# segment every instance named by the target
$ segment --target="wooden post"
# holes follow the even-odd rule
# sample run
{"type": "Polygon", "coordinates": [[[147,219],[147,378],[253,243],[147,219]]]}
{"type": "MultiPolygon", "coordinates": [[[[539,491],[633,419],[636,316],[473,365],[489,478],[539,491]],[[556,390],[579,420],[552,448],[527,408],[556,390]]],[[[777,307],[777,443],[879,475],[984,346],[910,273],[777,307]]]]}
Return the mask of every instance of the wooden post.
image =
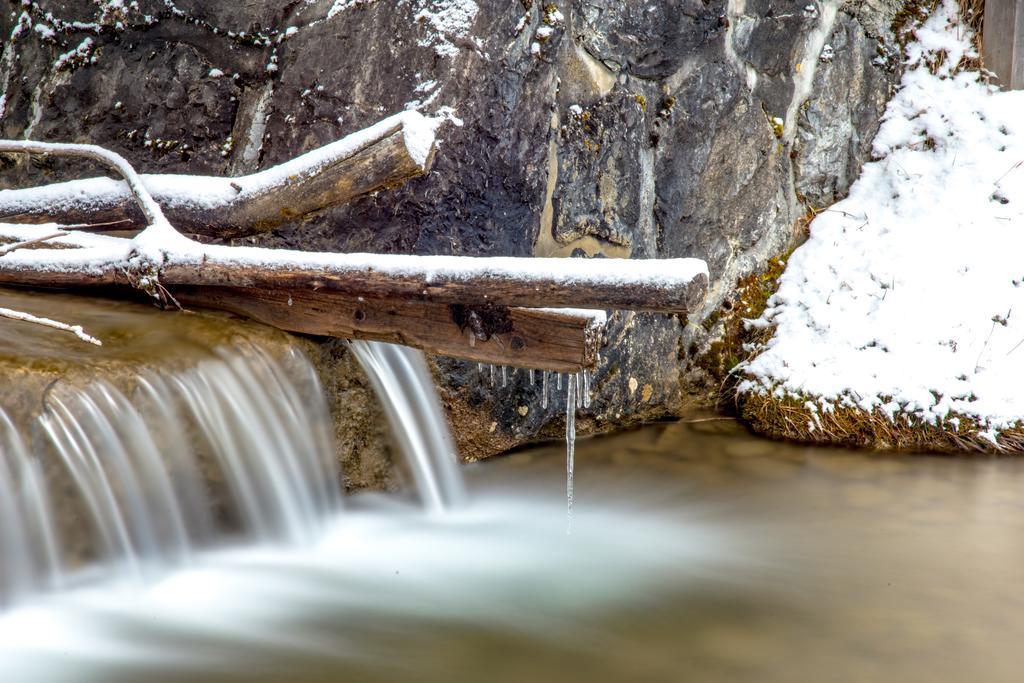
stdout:
{"type": "Polygon", "coordinates": [[[997,83],[1005,89],[1024,89],[1024,0],[985,0],[985,11],[983,37],[983,55],[985,67],[997,76],[997,83]]]}

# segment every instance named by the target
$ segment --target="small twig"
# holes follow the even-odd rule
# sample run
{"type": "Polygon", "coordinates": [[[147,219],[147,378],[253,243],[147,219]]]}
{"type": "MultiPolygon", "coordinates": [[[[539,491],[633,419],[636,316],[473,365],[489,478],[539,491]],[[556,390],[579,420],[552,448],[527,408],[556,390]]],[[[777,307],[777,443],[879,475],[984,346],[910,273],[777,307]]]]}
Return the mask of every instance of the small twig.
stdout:
{"type": "Polygon", "coordinates": [[[708,422],[715,421],[730,420],[735,421],[739,418],[728,416],[717,416],[719,417],[698,418],[694,419],[680,420],[679,423],[684,424],[690,424],[708,422]]]}
{"type": "MultiPolygon", "coordinates": [[[[818,213],[839,213],[847,217],[852,218],[860,218],[844,210],[830,208],[819,211],[818,213]]],[[[866,219],[866,215],[864,218],[866,219]]]]}
{"type": "Polygon", "coordinates": [[[4,255],[19,249],[28,247],[60,237],[66,236],[69,233],[63,232],[57,232],[28,240],[0,246],[0,256],[4,255]]]}
{"type": "Polygon", "coordinates": [[[1024,165],[1024,160],[1021,160],[1012,166],[1001,176],[992,184],[998,186],[1001,181],[1008,175],[1016,169],[1024,165]]]}
{"type": "Polygon", "coordinates": [[[50,143],[25,140],[0,140],[0,152],[76,157],[88,159],[113,169],[125,180],[146,220],[147,227],[159,222],[166,222],[159,206],[152,198],[138,174],[126,159],[115,152],[96,145],[50,143]]]}
{"type": "Polygon", "coordinates": [[[102,232],[122,230],[133,230],[133,221],[130,219],[118,219],[120,220],[92,223],[85,223],[66,225],[60,225],[60,229],[71,231],[96,232],[102,232]]]}
{"type": "Polygon", "coordinates": [[[87,334],[80,325],[71,325],[50,319],[36,316],[16,310],[4,308],[0,308],[0,317],[37,324],[59,330],[70,332],[83,341],[102,347],[102,342],[98,339],[87,334]]]}
{"type": "Polygon", "coordinates": [[[980,364],[983,356],[990,342],[994,332],[997,321],[993,319],[990,332],[978,356],[974,371],[976,375],[979,372],[981,368],[980,364]]]}
{"type": "Polygon", "coordinates": [[[1018,349],[1023,343],[1024,345],[1024,338],[1021,339],[1015,346],[1008,351],[1006,355],[1008,356],[1018,349]]]}

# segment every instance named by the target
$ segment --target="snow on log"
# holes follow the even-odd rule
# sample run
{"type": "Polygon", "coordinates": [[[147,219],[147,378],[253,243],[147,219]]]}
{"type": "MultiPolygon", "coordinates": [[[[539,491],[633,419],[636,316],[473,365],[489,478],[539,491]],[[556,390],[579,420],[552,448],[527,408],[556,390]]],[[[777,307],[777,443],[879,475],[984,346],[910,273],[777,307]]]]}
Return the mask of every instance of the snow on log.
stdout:
{"type": "MultiPolygon", "coordinates": [[[[141,174],[141,182],[163,210],[168,220],[181,232],[213,237],[235,237],[269,231],[277,226],[350,201],[359,196],[395,186],[429,171],[436,147],[435,130],[438,122],[409,110],[287,162],[251,175],[231,178],[182,175],[141,174]]],[[[24,189],[0,190],[0,220],[12,223],[46,223],[83,224],[116,223],[124,230],[142,229],[150,222],[134,201],[132,188],[124,182],[107,178],[92,178],[24,189]]],[[[20,151],[24,149],[3,148],[0,140],[0,151],[20,151]]],[[[23,147],[25,141],[10,142],[23,147]]]]}
{"type": "MultiPolygon", "coordinates": [[[[428,256],[324,253],[198,244],[181,238],[160,247],[157,258],[139,259],[134,248],[136,241],[104,236],[79,234],[51,239],[48,245],[77,245],[80,249],[19,249],[0,258],[0,283],[63,287],[132,284],[142,277],[157,277],[163,286],[218,286],[270,290],[332,292],[356,298],[415,301],[448,304],[568,308],[625,309],[672,313],[688,313],[700,307],[706,294],[709,276],[705,262],[698,259],[602,259],[428,256]]],[[[0,232],[16,239],[30,239],[34,236],[5,226],[0,232]]],[[[150,255],[154,245],[146,244],[150,255]]]]}
{"type": "Polygon", "coordinates": [[[194,286],[173,289],[174,296],[184,304],[230,311],[291,332],[354,339],[366,339],[402,344],[432,353],[488,363],[572,373],[595,367],[602,339],[605,319],[603,311],[580,311],[568,309],[533,309],[490,307],[482,309],[400,300],[361,300],[333,292],[295,291],[194,286]]]}
{"type": "MultiPolygon", "coordinates": [[[[0,150],[90,157],[121,172],[146,225],[133,239],[69,231],[65,225],[0,225],[0,237],[14,243],[0,253],[0,283],[76,289],[85,286],[130,286],[147,292],[165,304],[179,304],[175,294],[188,302],[239,312],[286,330],[315,334],[391,341],[479,361],[572,372],[595,365],[603,329],[603,312],[579,313],[578,307],[687,313],[702,306],[709,281],[706,263],[697,259],[646,260],[428,256],[324,253],[208,245],[188,239],[173,227],[139,175],[118,154],[88,145],[63,145],[22,141],[1,141],[0,150]]],[[[263,187],[317,184],[285,163],[264,179],[263,187]]],[[[416,138],[408,147],[426,165],[433,153],[433,132],[416,138]]]]}

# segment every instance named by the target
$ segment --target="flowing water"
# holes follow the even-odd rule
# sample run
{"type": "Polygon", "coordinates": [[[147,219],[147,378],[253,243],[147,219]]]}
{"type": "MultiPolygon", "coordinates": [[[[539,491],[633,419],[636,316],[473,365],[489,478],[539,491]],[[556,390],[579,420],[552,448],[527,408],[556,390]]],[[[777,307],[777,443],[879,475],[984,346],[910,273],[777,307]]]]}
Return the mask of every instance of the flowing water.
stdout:
{"type": "Polygon", "coordinates": [[[363,341],[352,341],[349,346],[356,354],[374,386],[382,403],[394,436],[411,469],[421,501],[429,511],[438,512],[464,504],[465,493],[461,475],[458,471],[456,449],[435,391],[430,373],[422,354],[401,346],[363,341]]]}
{"type": "MultiPolygon", "coordinates": [[[[341,495],[316,376],[300,355],[270,354],[251,344],[232,344],[232,351],[200,352],[179,367],[140,374],[127,390],[109,382],[51,386],[40,399],[44,409],[30,427],[0,417],[0,590],[10,603],[0,613],[0,682],[22,683],[441,681],[856,681],[1017,680],[1024,665],[1021,581],[1024,564],[1024,461],[895,456],[798,447],[757,440],[732,421],[715,419],[661,425],[575,444],[571,535],[565,535],[566,445],[556,443],[455,470],[419,357],[395,347],[353,344],[377,386],[413,473],[418,501],[390,494],[341,495]]],[[[587,378],[570,377],[566,391],[586,394],[587,378]]]]}

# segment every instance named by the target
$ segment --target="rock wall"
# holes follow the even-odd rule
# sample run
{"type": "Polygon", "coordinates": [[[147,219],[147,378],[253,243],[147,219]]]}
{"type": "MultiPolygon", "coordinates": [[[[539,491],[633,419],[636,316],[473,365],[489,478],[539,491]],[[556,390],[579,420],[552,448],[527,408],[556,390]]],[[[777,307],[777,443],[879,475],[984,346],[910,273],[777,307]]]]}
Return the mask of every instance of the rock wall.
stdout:
{"type": "MultiPolygon", "coordinates": [[[[255,241],[300,249],[488,255],[644,258],[694,256],[708,260],[713,285],[706,309],[685,320],[670,316],[617,314],[610,319],[606,353],[592,381],[596,401],[580,415],[583,430],[676,414],[703,391],[701,372],[686,364],[719,331],[696,324],[728,301],[737,278],[758,268],[797,239],[809,206],[820,208],[844,194],[866,156],[883,107],[899,75],[899,58],[889,27],[902,2],[887,0],[841,3],[836,0],[655,0],[640,3],[605,0],[325,0],[209,2],[198,0],[38,0],[8,3],[0,13],[0,32],[6,39],[0,63],[0,135],[91,142],[113,147],[147,172],[242,173],[276,163],[410,106],[448,119],[437,161],[429,176],[255,241]]],[[[440,382],[467,456],[481,456],[561,429],[565,396],[554,394],[546,408],[523,370],[492,388],[474,365],[438,358],[440,382]]],[[[37,161],[6,168],[0,183],[30,183],[57,176],[63,167],[37,161]]]]}

